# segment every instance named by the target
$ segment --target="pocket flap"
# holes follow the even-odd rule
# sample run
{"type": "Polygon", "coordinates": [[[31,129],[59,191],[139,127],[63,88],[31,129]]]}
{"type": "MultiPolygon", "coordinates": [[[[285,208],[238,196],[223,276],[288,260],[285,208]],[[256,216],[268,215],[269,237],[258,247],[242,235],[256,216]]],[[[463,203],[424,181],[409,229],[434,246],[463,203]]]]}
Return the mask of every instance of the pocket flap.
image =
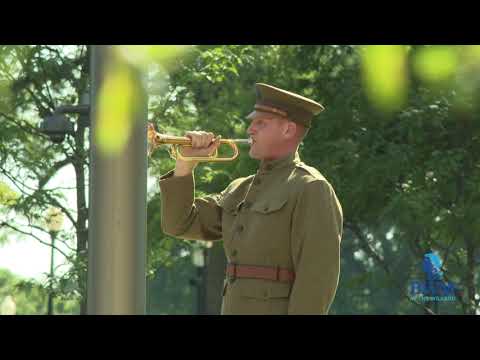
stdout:
{"type": "Polygon", "coordinates": [[[288,199],[285,197],[278,197],[255,202],[252,206],[252,210],[259,213],[266,214],[280,210],[286,203],[288,199]]]}

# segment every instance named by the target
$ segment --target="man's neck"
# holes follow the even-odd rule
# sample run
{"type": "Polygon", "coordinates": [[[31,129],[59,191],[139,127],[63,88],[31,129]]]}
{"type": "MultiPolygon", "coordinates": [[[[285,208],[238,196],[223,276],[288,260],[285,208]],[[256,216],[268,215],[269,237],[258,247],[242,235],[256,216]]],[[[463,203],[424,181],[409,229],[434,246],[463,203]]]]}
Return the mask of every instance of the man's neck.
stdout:
{"type": "Polygon", "coordinates": [[[275,169],[280,169],[290,165],[300,160],[299,156],[298,151],[287,153],[282,156],[283,157],[278,156],[273,160],[268,160],[264,159],[260,161],[258,173],[267,173],[275,169]]]}
{"type": "Polygon", "coordinates": [[[286,151],[281,152],[271,156],[261,159],[262,162],[268,162],[277,160],[285,158],[297,152],[299,147],[297,146],[292,148],[291,148],[286,151]]]}

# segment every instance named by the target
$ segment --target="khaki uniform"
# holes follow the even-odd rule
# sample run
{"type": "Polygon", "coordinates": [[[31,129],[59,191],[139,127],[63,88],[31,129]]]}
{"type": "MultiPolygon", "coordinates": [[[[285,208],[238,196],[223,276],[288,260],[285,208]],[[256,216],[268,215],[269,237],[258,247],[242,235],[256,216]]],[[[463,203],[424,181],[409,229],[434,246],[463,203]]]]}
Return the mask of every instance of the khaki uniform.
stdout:
{"type": "Polygon", "coordinates": [[[222,193],[201,198],[194,199],[194,176],[173,177],[173,170],[160,178],[162,201],[162,228],[165,233],[182,239],[215,241],[222,239],[228,263],[260,266],[279,267],[292,270],[295,274],[295,279],[292,283],[260,279],[242,278],[230,279],[226,277],[223,291],[222,314],[327,314],[335,295],[339,280],[340,262],[340,245],[343,229],[343,217],[342,208],[331,185],[318,170],[302,163],[297,152],[286,157],[271,161],[262,161],[256,174],[245,178],[235,179],[222,193]]]}

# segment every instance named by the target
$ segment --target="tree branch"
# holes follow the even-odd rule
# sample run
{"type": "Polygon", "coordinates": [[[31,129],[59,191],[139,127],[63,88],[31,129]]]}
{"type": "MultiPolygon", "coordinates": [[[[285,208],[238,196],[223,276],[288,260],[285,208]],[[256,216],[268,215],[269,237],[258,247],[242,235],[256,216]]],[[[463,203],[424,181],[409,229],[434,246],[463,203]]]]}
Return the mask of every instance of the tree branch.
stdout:
{"type": "Polygon", "coordinates": [[[38,190],[41,190],[48,182],[60,169],[69,164],[72,162],[71,158],[67,158],[57,162],[50,168],[49,169],[46,175],[38,180],[38,190]]]}
{"type": "Polygon", "coordinates": [[[68,255],[64,253],[64,252],[54,245],[45,242],[39,238],[35,235],[34,234],[23,231],[5,222],[1,222],[3,223],[0,223],[0,226],[5,226],[10,228],[13,230],[23,234],[26,235],[30,236],[34,238],[44,245],[52,247],[60,253],[66,258],[68,259],[69,257],[68,255]]]}
{"type": "Polygon", "coordinates": [[[42,133],[38,127],[33,126],[26,122],[22,124],[18,121],[14,117],[3,112],[0,112],[0,115],[4,117],[9,121],[15,124],[19,128],[27,133],[34,135],[43,137],[48,140],[48,136],[42,133]]]}
{"type": "MultiPolygon", "coordinates": [[[[41,227],[36,225],[32,224],[30,220],[29,221],[29,225],[27,226],[34,228],[47,234],[49,234],[49,232],[41,227]]],[[[76,249],[68,245],[67,242],[59,238],[57,238],[56,241],[61,241],[69,250],[73,251],[77,250],[76,249]]]]}
{"type": "Polygon", "coordinates": [[[56,207],[60,208],[69,219],[71,221],[75,228],[77,227],[77,223],[74,219],[69,210],[68,210],[49,194],[49,191],[34,189],[33,189],[16,179],[12,179],[9,174],[5,172],[3,168],[0,168],[5,175],[6,176],[13,182],[16,187],[21,193],[25,195],[29,198],[34,198],[36,197],[38,193],[43,192],[47,198],[50,202],[47,202],[47,204],[56,206],[56,207]],[[23,186],[29,189],[34,191],[34,193],[33,194],[29,194],[22,189],[18,186],[17,182],[19,182],[23,186]]]}
{"type": "MultiPolygon", "coordinates": [[[[359,240],[361,244],[361,248],[375,260],[383,269],[392,282],[399,288],[403,288],[393,276],[389,266],[385,260],[378,254],[377,254],[368,241],[362,233],[358,225],[350,222],[345,222],[345,226],[352,231],[359,240]]],[[[404,298],[406,298],[411,303],[420,307],[430,315],[436,315],[434,311],[428,307],[412,299],[408,295],[404,294],[404,298]]]]}

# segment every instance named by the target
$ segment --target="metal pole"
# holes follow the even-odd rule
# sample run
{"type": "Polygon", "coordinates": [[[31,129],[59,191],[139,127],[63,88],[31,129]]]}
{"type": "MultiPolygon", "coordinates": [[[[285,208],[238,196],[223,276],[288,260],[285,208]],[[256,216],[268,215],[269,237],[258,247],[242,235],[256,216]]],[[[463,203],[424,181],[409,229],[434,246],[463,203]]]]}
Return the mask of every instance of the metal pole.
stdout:
{"type": "Polygon", "coordinates": [[[91,57],[91,141],[90,167],[91,175],[90,191],[88,282],[88,314],[145,314],[146,282],[145,270],[146,262],[146,196],[147,174],[147,141],[146,137],[147,103],[145,90],[140,86],[139,91],[142,95],[142,102],[139,106],[129,143],[122,152],[113,156],[102,155],[97,149],[95,142],[96,127],[97,96],[105,71],[105,66],[110,50],[110,46],[92,46],[91,57]]]}

